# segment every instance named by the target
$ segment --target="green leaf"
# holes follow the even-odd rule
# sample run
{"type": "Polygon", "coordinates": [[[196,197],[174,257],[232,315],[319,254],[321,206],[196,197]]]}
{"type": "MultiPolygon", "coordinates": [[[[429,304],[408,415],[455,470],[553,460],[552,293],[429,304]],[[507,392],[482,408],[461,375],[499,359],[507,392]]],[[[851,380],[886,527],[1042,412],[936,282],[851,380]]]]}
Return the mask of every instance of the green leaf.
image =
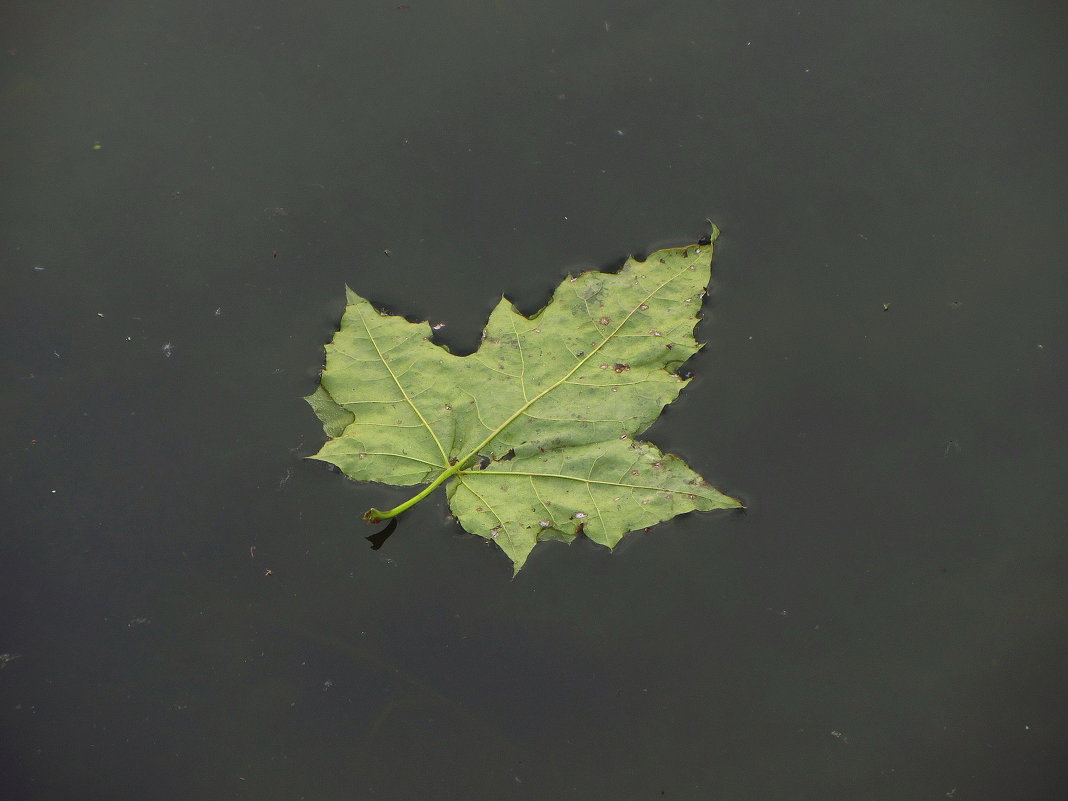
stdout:
{"type": "Polygon", "coordinates": [[[692,335],[710,275],[713,245],[708,242],[655,252],[644,261],[629,259],[617,274],[589,271],[563,280],[548,305],[529,319],[503,298],[491,314],[478,351],[462,358],[433,343],[431,326],[384,314],[350,289],[340,328],[327,348],[321,386],[308,399],[330,438],[314,458],[334,464],[354,480],[427,486],[406,502],[388,511],[371,510],[364,516],[373,523],[399,514],[445,483],[450,509],[466,530],[497,542],[519,570],[539,540],[572,541],[579,533],[612,549],[625,534],[691,511],[741,507],[740,502],[717,491],[679,459],[632,437],[653,422],[688,382],[675,371],[701,347],[692,335]]]}

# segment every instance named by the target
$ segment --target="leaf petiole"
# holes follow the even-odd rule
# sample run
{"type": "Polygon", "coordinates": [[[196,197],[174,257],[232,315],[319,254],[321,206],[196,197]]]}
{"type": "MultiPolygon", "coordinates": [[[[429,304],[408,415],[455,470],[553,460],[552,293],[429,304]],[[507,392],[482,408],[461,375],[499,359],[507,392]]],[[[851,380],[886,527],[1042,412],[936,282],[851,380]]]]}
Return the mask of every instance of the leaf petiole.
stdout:
{"type": "Polygon", "coordinates": [[[372,508],[364,514],[363,519],[370,523],[377,523],[397,516],[425,498],[439,486],[461,470],[462,463],[457,463],[441,473],[437,478],[416,495],[390,510],[382,511],[372,508]]]}

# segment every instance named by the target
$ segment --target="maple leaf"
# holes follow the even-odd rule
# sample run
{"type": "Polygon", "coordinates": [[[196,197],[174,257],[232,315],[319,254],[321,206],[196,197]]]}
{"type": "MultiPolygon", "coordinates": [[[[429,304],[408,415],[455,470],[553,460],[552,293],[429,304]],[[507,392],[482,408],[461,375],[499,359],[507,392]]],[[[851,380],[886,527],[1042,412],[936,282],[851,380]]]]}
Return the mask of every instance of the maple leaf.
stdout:
{"type": "Polygon", "coordinates": [[[460,357],[433,343],[431,326],[383,313],[348,288],[346,311],[327,352],[320,387],[307,399],[330,438],[313,458],[332,463],[354,480],[426,486],[406,502],[389,511],[369,510],[365,516],[371,523],[394,517],[445,484],[450,510],[466,531],[494,540],[519,570],[539,540],[572,541],[579,533],[612,549],[625,534],[691,511],[742,507],[740,502],[715,490],[680,459],[632,437],[651,424],[689,381],[676,371],[700,346],[692,336],[711,271],[713,233],[704,243],[654,252],[644,262],[629,258],[617,274],[590,271],[565,278],[545,307],[528,319],[504,297],[492,312],[477,352],[460,357]]]}

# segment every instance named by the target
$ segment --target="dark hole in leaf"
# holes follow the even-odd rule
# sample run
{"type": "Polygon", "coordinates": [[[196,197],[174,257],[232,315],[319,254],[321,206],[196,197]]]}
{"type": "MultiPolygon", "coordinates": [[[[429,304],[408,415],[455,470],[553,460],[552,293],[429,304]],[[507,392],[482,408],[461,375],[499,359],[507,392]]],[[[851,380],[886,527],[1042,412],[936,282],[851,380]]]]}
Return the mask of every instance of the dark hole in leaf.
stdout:
{"type": "Polygon", "coordinates": [[[488,466],[491,461],[489,457],[481,454],[478,457],[478,469],[483,470],[488,466]]]}
{"type": "Polygon", "coordinates": [[[694,370],[684,366],[677,369],[676,374],[681,378],[685,380],[693,379],[694,375],[694,370]]]}
{"type": "Polygon", "coordinates": [[[515,457],[515,452],[514,448],[513,448],[499,458],[497,461],[501,462],[510,460],[515,457]]]}

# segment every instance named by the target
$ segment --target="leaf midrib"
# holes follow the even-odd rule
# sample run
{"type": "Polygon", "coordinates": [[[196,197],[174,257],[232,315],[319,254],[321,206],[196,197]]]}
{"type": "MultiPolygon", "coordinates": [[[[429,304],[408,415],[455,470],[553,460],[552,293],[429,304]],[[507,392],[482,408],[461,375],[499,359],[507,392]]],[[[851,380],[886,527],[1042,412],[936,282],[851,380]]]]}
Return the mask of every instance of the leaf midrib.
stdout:
{"type": "Polygon", "coordinates": [[[477,446],[450,468],[452,474],[458,473],[479,455],[481,451],[501,434],[505,428],[517,419],[535,403],[547,394],[562,385],[609,342],[613,340],[618,333],[630,320],[638,309],[662,289],[675,280],[697,262],[696,258],[682,269],[660,284],[635,305],[619,325],[592,350],[577,362],[569,372],[525,403],[486,437],[477,446]]]}

